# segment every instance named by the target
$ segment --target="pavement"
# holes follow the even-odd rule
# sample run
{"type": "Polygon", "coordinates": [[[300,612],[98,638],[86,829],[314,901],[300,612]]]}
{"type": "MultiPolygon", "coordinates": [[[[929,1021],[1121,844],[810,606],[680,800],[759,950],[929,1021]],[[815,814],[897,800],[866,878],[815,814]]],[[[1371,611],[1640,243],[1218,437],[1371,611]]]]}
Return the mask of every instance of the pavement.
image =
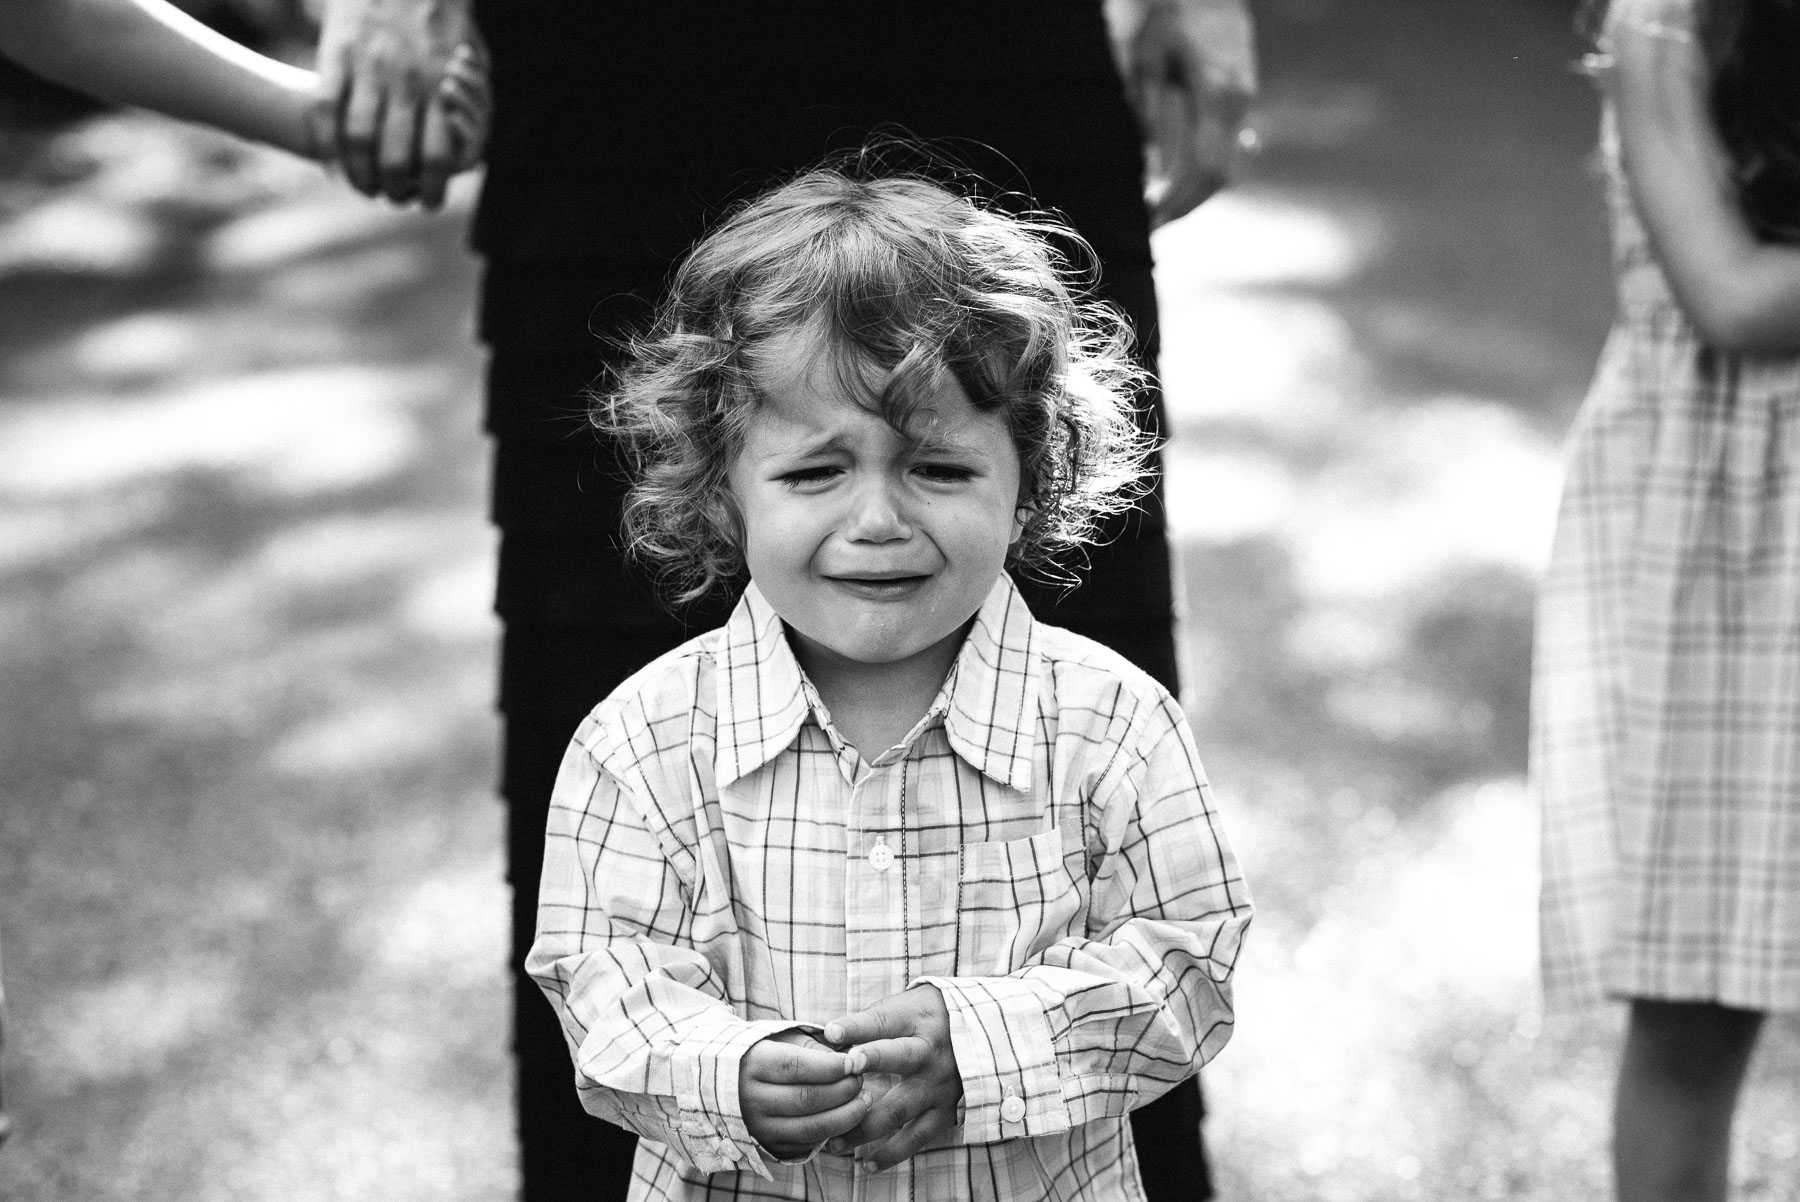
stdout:
{"type": "MultiPolygon", "coordinates": [[[[475,265],[461,249],[474,180],[435,218],[372,206],[305,165],[139,114],[102,116],[48,138],[0,137],[0,741],[0,923],[9,1017],[1,1063],[15,1134],[0,1155],[0,1199],[496,1199],[513,1187],[500,808],[495,800],[494,637],[478,355],[469,341],[475,265]]],[[[1238,977],[1238,1033],[1206,1074],[1209,1137],[1225,1201],[1601,1198],[1618,1014],[1543,1014],[1535,985],[1535,821],[1523,786],[1531,595],[1554,519],[1559,447],[1611,315],[1604,223],[1590,162],[1595,110],[1564,5],[1545,0],[1257,0],[1265,88],[1254,119],[1264,142],[1235,188],[1157,236],[1172,443],[1169,498],[1185,589],[1186,704],[1260,908],[1238,977]]],[[[1741,1197],[1800,1199],[1800,1037],[1786,1020],[1769,1028],[1737,1131],[1741,1197]]]]}

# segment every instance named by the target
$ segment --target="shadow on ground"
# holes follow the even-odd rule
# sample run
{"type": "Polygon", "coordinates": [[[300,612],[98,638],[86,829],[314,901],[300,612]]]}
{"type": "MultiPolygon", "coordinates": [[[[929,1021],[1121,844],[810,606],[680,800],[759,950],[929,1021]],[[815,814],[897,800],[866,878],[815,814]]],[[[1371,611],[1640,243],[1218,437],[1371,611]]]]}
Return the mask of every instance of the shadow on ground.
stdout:
{"type": "MultiPolygon", "coordinates": [[[[1240,983],[1240,1028],[1207,1078],[1224,1197],[1261,1199],[1520,1198],[1571,1200],[1607,1196],[1606,1124],[1618,1015],[1542,1015],[1535,982],[1536,822],[1523,788],[1533,586],[1548,549],[1560,476],[1558,450],[1611,316],[1604,219],[1590,161],[1596,114],[1564,5],[1526,2],[1470,6],[1271,0],[1258,6],[1266,80],[1257,120],[1266,147],[1239,187],[1158,237],[1167,379],[1172,410],[1171,509],[1186,567],[1190,715],[1235,830],[1260,909],[1240,983]]],[[[1740,1133],[1739,1177],[1746,1198],[1799,1198],[1790,1125],[1799,1042],[1789,1026],[1773,1031],[1760,1057],[1740,1133]]]]}
{"type": "Polygon", "coordinates": [[[469,344],[472,268],[460,251],[465,212],[429,221],[370,207],[303,165],[140,117],[106,117],[32,148],[0,197],[0,567],[5,692],[0,695],[0,875],[9,1001],[6,1096],[19,1130],[0,1158],[0,1195],[23,1198],[497,1198],[512,1186],[499,810],[493,798],[491,538],[483,520],[478,358],[469,344]]]}

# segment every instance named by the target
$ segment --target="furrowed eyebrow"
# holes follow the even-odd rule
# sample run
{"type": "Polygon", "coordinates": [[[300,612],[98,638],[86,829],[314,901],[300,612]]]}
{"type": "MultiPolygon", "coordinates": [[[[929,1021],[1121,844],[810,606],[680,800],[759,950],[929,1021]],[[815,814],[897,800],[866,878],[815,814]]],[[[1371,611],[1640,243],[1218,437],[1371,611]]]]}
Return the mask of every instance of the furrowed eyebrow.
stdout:
{"type": "Polygon", "coordinates": [[[985,457],[979,449],[956,441],[930,436],[909,439],[909,448],[913,454],[958,456],[972,458],[985,457]]]}
{"type": "Polygon", "coordinates": [[[841,433],[830,433],[814,439],[791,443],[777,450],[770,458],[780,461],[786,461],[804,459],[812,456],[843,450],[844,442],[841,433]]]}

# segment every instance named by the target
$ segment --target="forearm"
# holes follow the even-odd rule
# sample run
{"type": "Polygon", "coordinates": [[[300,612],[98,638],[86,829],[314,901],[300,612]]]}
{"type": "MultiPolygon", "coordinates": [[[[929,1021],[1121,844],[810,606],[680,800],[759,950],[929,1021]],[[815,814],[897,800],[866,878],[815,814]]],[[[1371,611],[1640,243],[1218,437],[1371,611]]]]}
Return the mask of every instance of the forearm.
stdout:
{"type": "MultiPolygon", "coordinates": [[[[1001,978],[925,978],[943,994],[951,1016],[952,1040],[965,1085],[965,1138],[970,1142],[1052,1134],[1104,1117],[1120,1115],[1151,1100],[1193,1074],[1227,1044],[1234,1024],[1229,969],[1195,948],[1171,953],[1166,930],[1121,930],[1110,941],[1059,941],[1030,967],[1001,978]],[[1019,1098],[1017,1118],[1006,1111],[1011,1097],[1019,1098]]],[[[1229,932],[1213,931],[1179,943],[1236,944],[1247,915],[1229,932]]]]}
{"type": "Polygon", "coordinates": [[[219,34],[163,0],[0,0],[0,51],[42,76],[110,101],[143,107],[314,157],[306,114],[316,85],[316,75],[255,53],[219,34]]]}
{"type": "Polygon", "coordinates": [[[1716,278],[1704,282],[1690,278],[1687,288],[1678,288],[1683,305],[1705,342],[1722,350],[1742,352],[1776,352],[1800,350],[1800,249],[1752,242],[1722,264],[1716,278]]]}
{"type": "Polygon", "coordinates": [[[1701,147],[1677,144],[1640,134],[1625,147],[1627,172],[1653,248],[1678,303],[1706,342],[1726,351],[1800,350],[1800,248],[1760,242],[1738,209],[1734,186],[1720,163],[1705,161],[1701,147]]]}
{"type": "Polygon", "coordinates": [[[1724,350],[1800,350],[1800,248],[1760,242],[1741,209],[1728,153],[1714,128],[1706,97],[1707,70],[1697,43],[1628,25],[1618,31],[1615,48],[1614,99],[1625,174],[1654,251],[1678,303],[1706,341],[1724,350]]]}

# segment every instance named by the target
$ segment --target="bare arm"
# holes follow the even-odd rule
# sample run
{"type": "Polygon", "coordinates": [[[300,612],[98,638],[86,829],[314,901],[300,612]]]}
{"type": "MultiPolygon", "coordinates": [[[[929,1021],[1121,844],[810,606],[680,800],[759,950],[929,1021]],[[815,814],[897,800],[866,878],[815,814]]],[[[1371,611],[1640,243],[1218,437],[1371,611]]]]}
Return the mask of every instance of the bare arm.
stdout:
{"type": "Polygon", "coordinates": [[[1800,248],[1759,242],[1739,207],[1728,154],[1711,121],[1706,95],[1706,71],[1701,46],[1622,23],[1615,37],[1613,82],[1624,164],[1634,200],[1678,302],[1707,342],[1726,350],[1800,349],[1800,248]]]}
{"type": "Polygon", "coordinates": [[[138,106],[209,125],[309,157],[319,157],[307,121],[317,76],[258,54],[220,35],[164,0],[0,0],[0,52],[47,78],[110,101],[138,106]]]}

